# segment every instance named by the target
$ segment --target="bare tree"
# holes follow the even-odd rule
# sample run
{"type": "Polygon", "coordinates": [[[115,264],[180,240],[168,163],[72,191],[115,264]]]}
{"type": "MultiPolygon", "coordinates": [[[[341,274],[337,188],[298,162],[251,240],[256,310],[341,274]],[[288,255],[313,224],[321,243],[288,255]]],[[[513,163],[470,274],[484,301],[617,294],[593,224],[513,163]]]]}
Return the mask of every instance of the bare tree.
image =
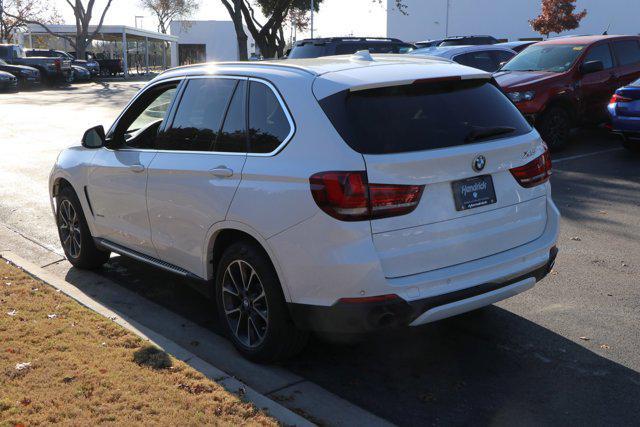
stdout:
{"type": "Polygon", "coordinates": [[[7,41],[11,42],[14,32],[25,28],[27,20],[36,20],[51,24],[62,22],[62,19],[56,9],[44,4],[43,0],[4,0],[2,15],[0,13],[0,42],[7,41]]]}
{"type": "MultiPolygon", "coordinates": [[[[311,0],[220,0],[228,11],[233,22],[237,37],[239,56],[241,60],[247,60],[247,36],[245,30],[245,26],[251,34],[264,57],[270,58],[283,55],[286,44],[283,28],[286,23],[291,17],[291,11],[307,13],[311,10],[311,0]],[[260,8],[266,22],[261,23],[253,9],[254,5],[260,8]]],[[[405,15],[407,6],[400,0],[394,0],[394,6],[405,15]]],[[[322,0],[314,0],[314,10],[318,11],[322,0]]],[[[382,4],[382,0],[371,0],[372,2],[382,4]]]]}
{"type": "Polygon", "coordinates": [[[99,21],[94,31],[90,31],[90,27],[94,12],[95,0],[88,0],[86,6],[82,0],[64,0],[72,8],[75,19],[76,33],[74,38],[70,36],[53,32],[49,27],[47,23],[37,19],[28,19],[24,21],[25,23],[38,25],[43,28],[46,32],[56,37],[67,40],[75,50],[77,58],[82,59],[85,57],[86,49],[100,32],[106,15],[111,5],[113,0],[106,0],[106,4],[100,15],[99,21]]]}
{"type": "Polygon", "coordinates": [[[158,31],[166,35],[169,29],[169,25],[172,20],[181,19],[191,16],[199,9],[199,2],[196,0],[140,0],[141,6],[153,12],[158,20],[158,31]]]}

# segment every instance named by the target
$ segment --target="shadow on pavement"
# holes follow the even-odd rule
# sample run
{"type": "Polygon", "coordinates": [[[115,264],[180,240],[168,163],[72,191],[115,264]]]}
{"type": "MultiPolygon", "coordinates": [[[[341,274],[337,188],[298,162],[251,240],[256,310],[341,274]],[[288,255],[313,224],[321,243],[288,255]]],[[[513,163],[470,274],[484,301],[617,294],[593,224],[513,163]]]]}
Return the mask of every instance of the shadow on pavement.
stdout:
{"type": "MultiPolygon", "coordinates": [[[[538,425],[543,424],[591,424],[628,425],[640,418],[640,374],[605,358],[539,325],[496,306],[415,329],[402,330],[371,336],[358,344],[346,345],[331,344],[313,337],[305,352],[284,367],[365,409],[399,425],[458,424],[538,425]]],[[[211,302],[189,287],[187,281],[123,257],[114,257],[99,274],[212,331],[220,333],[211,302]]],[[[153,313],[144,313],[133,320],[146,325],[153,313]]],[[[81,289],[86,285],[74,279],[73,268],[66,279],[81,289]]],[[[93,293],[100,302],[102,295],[93,293]]]]}

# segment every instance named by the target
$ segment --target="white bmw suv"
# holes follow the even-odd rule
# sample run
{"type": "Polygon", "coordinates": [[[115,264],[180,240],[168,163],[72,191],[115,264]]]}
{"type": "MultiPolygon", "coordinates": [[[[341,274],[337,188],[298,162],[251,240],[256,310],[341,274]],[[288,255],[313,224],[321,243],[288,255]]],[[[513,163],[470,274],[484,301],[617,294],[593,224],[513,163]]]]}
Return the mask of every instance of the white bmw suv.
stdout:
{"type": "Polygon", "coordinates": [[[226,332],[240,352],[253,360],[272,361],[288,357],[303,347],[308,331],[359,333],[394,327],[416,326],[482,307],[527,290],[546,275],[555,261],[560,215],[552,200],[550,187],[551,163],[547,147],[488,74],[441,59],[360,53],[350,56],[276,62],[206,64],[175,69],[158,76],[136,95],[106,134],[100,126],[86,131],[82,145],[62,151],[50,176],[50,191],[61,242],[69,261],[78,268],[96,268],[107,262],[112,251],[207,284],[226,332]]]}

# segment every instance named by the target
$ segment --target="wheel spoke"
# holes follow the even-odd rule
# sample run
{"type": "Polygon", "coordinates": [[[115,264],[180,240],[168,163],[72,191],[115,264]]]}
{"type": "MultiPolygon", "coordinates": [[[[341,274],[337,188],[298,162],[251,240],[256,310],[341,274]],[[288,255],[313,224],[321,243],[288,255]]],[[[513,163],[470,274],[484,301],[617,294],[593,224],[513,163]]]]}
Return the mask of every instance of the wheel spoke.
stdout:
{"type": "Polygon", "coordinates": [[[265,338],[269,325],[269,317],[268,302],[262,282],[256,270],[247,262],[243,260],[236,260],[228,264],[222,282],[222,299],[224,314],[234,337],[244,345],[254,348],[262,344],[265,338]]]}

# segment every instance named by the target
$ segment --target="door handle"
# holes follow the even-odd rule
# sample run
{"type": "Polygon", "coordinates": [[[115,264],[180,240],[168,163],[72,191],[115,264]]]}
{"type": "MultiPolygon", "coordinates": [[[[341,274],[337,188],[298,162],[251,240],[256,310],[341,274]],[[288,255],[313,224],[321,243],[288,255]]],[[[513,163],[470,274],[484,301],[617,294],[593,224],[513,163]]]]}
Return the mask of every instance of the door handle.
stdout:
{"type": "Polygon", "coordinates": [[[145,167],[143,165],[139,164],[135,164],[130,166],[129,165],[129,170],[135,173],[140,173],[145,171],[145,167]]]}
{"type": "Polygon", "coordinates": [[[225,166],[219,166],[215,168],[214,168],[209,171],[210,174],[217,177],[224,178],[232,177],[234,173],[232,169],[230,169],[225,166]]]}

